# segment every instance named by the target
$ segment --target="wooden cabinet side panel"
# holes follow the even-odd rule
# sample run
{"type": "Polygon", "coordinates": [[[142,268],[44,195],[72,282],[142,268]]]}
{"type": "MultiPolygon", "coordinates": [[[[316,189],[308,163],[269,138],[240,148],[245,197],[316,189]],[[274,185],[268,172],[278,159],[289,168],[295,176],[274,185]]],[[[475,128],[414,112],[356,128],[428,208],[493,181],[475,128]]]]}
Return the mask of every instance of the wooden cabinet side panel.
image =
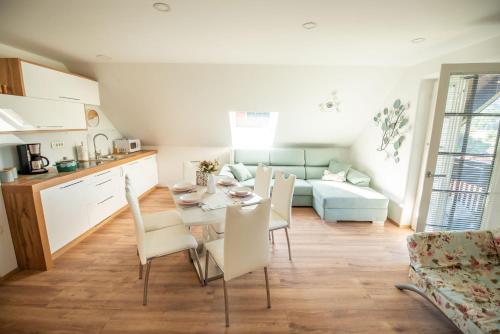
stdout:
{"type": "Polygon", "coordinates": [[[19,189],[15,191],[3,189],[3,196],[18,265],[19,269],[47,270],[52,267],[52,260],[43,216],[43,212],[39,192],[33,192],[27,189],[19,189]]]}
{"type": "Polygon", "coordinates": [[[7,93],[13,95],[24,96],[25,94],[24,86],[22,76],[22,72],[21,63],[19,59],[15,58],[0,58],[0,85],[7,85],[7,93]]]}

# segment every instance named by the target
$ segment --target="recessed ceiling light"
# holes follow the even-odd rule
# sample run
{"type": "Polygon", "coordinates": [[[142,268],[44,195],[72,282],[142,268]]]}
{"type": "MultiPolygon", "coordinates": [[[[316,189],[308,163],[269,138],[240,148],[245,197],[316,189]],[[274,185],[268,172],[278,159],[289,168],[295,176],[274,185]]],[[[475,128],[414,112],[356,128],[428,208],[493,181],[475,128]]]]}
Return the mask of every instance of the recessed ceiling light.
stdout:
{"type": "Polygon", "coordinates": [[[100,60],[104,60],[107,61],[113,59],[110,57],[102,54],[98,54],[97,56],[96,54],[96,58],[100,60]]]}
{"type": "Polygon", "coordinates": [[[161,12],[166,12],[170,11],[170,6],[166,3],[161,2],[157,2],[153,4],[153,8],[161,12]]]}
{"type": "Polygon", "coordinates": [[[416,44],[421,43],[426,41],[426,38],[420,37],[416,38],[415,38],[411,40],[411,44],[412,43],[416,44]]]}
{"type": "Polygon", "coordinates": [[[310,22],[303,23],[302,27],[307,30],[309,30],[313,29],[317,27],[317,23],[312,21],[310,22]]]}

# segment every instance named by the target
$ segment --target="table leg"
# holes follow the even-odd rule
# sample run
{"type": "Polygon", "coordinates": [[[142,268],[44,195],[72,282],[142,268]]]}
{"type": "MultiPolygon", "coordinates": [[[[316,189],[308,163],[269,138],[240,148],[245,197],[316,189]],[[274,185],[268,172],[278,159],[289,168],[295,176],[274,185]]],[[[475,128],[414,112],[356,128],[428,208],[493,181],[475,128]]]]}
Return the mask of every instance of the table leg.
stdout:
{"type": "MultiPolygon", "coordinates": [[[[214,240],[214,238],[210,233],[208,225],[203,227],[202,239],[197,240],[198,244],[198,248],[197,250],[198,256],[200,263],[205,265],[206,257],[206,250],[204,246],[206,242],[214,240]]],[[[212,281],[223,277],[223,272],[218,268],[214,262],[210,260],[208,268],[208,281],[212,281]]],[[[205,277],[205,266],[202,264],[201,268],[194,266],[196,272],[199,277],[199,279],[203,281],[205,277]]]]}

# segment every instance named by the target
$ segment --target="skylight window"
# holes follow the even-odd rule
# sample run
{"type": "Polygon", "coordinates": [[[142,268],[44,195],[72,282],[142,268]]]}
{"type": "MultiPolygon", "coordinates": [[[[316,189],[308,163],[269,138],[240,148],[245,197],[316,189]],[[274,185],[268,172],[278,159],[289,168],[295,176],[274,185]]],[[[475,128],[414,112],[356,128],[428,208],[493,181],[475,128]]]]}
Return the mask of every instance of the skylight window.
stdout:
{"type": "Polygon", "coordinates": [[[274,139],[278,116],[278,112],[229,112],[233,148],[268,148],[272,146],[274,139]]]}

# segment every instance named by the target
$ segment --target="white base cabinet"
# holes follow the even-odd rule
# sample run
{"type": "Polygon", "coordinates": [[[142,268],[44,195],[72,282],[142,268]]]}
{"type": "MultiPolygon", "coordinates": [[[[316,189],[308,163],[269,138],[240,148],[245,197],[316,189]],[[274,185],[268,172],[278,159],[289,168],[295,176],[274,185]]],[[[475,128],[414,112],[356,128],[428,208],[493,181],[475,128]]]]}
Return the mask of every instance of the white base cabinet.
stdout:
{"type": "Polygon", "coordinates": [[[125,175],[129,175],[133,186],[137,194],[141,195],[158,184],[158,175],[156,159],[156,155],[151,155],[121,166],[116,167],[53,187],[45,189],[40,192],[51,253],[55,252],[116,212],[127,204],[125,193],[125,175]]]}
{"type": "Polygon", "coordinates": [[[52,253],[58,250],[68,243],[87,231],[89,227],[88,222],[88,214],[85,204],[89,196],[88,187],[88,178],[82,178],[50,188],[41,191],[41,196],[50,247],[52,253]]]}

